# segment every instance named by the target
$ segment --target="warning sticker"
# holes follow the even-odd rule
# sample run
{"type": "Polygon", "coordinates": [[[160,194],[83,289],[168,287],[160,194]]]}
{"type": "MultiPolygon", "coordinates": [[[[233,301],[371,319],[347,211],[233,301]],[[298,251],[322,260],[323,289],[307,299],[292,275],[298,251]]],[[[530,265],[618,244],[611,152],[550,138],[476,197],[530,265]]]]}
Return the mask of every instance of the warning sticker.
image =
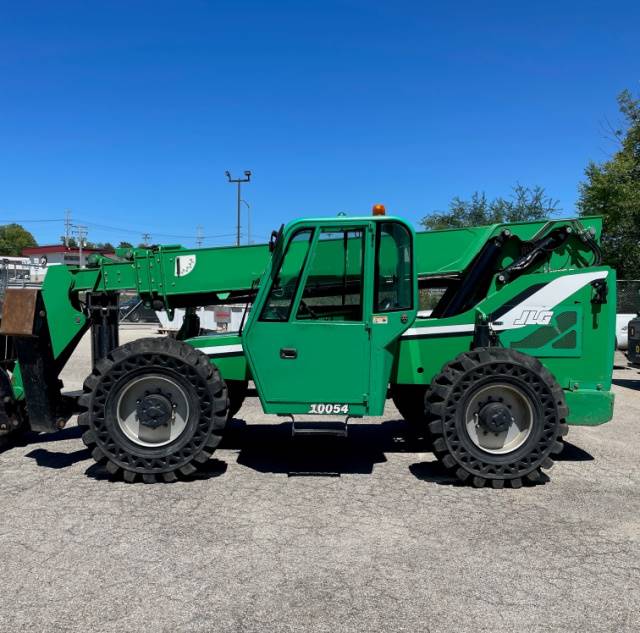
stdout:
{"type": "Polygon", "coordinates": [[[176,270],[175,275],[178,277],[183,277],[189,274],[195,268],[196,262],[196,255],[185,255],[176,257],[176,270]]]}

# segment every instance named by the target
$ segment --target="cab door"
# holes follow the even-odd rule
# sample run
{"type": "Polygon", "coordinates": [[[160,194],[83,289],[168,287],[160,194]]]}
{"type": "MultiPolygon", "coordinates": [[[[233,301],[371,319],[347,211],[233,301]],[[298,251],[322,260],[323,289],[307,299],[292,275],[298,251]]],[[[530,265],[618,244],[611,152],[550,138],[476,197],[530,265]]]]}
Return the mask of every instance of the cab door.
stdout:
{"type": "Polygon", "coordinates": [[[275,262],[267,286],[259,293],[243,336],[243,344],[264,410],[269,413],[305,413],[343,415],[362,415],[367,413],[370,387],[371,327],[373,292],[375,233],[374,222],[357,225],[299,225],[293,231],[280,262],[275,262]]]}

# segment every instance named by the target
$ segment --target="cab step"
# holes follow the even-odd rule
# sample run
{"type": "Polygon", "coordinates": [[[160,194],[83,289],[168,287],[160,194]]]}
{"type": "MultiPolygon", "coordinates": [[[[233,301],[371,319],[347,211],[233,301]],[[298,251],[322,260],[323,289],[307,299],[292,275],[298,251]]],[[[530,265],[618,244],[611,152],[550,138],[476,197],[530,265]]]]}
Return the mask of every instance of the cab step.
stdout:
{"type": "Polygon", "coordinates": [[[341,422],[330,421],[324,422],[315,421],[311,422],[295,421],[292,422],[292,437],[309,437],[313,436],[332,437],[347,437],[348,433],[348,428],[347,421],[341,422]]]}

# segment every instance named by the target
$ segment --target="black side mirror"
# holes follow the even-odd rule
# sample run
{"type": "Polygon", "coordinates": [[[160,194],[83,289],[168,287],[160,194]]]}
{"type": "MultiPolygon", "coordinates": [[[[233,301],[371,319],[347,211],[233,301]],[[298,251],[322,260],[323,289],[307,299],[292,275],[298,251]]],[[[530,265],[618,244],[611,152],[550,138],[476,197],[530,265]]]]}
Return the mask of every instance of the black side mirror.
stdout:
{"type": "Polygon", "coordinates": [[[269,242],[269,250],[272,254],[275,250],[278,242],[283,232],[284,225],[282,225],[278,231],[274,230],[272,231],[269,242]]]}

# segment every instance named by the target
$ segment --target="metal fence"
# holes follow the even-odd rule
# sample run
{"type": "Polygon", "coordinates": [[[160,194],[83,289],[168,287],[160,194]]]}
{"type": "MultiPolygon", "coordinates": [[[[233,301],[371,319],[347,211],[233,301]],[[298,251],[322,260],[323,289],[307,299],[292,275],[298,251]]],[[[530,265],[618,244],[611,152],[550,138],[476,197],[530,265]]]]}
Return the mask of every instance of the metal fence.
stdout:
{"type": "Polygon", "coordinates": [[[23,288],[32,287],[39,287],[41,284],[41,268],[22,261],[17,261],[17,258],[4,258],[0,257],[0,319],[2,314],[2,308],[4,301],[5,292],[8,287],[19,287],[23,288]]]}
{"type": "Polygon", "coordinates": [[[617,285],[617,313],[630,314],[635,314],[640,312],[640,280],[618,280],[617,285]]]}
{"type": "Polygon", "coordinates": [[[3,292],[8,286],[17,287],[28,287],[41,284],[43,275],[43,268],[24,261],[18,261],[18,258],[4,258],[0,257],[0,292],[3,292]]]}

